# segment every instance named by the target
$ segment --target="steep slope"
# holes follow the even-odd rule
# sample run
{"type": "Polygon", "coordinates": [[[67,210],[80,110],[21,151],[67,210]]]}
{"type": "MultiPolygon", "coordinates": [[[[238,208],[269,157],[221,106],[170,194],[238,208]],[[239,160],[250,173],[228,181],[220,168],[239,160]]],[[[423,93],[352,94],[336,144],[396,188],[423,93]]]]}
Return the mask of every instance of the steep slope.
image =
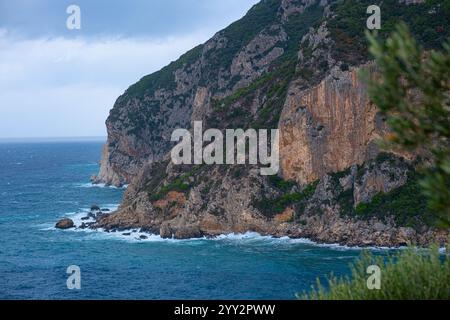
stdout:
{"type": "MultiPolygon", "coordinates": [[[[319,241],[358,244],[396,245],[408,243],[446,242],[446,233],[427,228],[428,218],[423,198],[419,197],[410,205],[394,207],[381,214],[368,205],[375,197],[386,206],[394,202],[386,200],[395,193],[395,198],[407,202],[409,189],[415,185],[414,160],[380,154],[375,140],[388,132],[383,118],[369,101],[364,84],[358,79],[358,71],[364,68],[369,74],[375,71],[368,61],[364,38],[367,1],[263,0],[249,11],[246,16],[158,72],[145,77],[131,87],[118,99],[107,120],[108,140],[103,153],[100,172],[95,181],[118,185],[130,183],[119,212],[101,217],[95,226],[109,230],[139,228],[168,237],[182,238],[231,232],[255,231],[276,235],[307,236],[319,241]],[[205,128],[279,128],[281,132],[281,177],[261,177],[257,166],[176,166],[169,162],[170,136],[175,128],[190,128],[194,120],[203,120],[205,128]]],[[[449,6],[432,1],[414,5],[392,0],[383,2],[383,34],[388,33],[400,17],[410,23],[413,31],[426,47],[437,47],[448,32],[444,27],[449,16],[449,6]]]]}

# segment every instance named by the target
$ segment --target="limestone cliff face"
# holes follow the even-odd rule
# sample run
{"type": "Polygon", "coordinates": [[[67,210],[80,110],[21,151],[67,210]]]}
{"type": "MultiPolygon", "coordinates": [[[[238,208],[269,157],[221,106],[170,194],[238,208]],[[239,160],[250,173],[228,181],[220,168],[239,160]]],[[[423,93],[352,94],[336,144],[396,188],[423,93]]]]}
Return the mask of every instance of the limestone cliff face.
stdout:
{"type": "MultiPolygon", "coordinates": [[[[363,70],[373,75],[374,68],[360,47],[365,40],[345,33],[355,27],[349,16],[345,18],[347,1],[307,0],[263,0],[249,11],[245,17],[221,31],[204,44],[193,49],[163,69],[140,80],[119,97],[107,120],[108,140],[103,151],[100,173],[93,181],[116,185],[130,184],[118,211],[100,216],[92,227],[110,231],[137,228],[166,237],[184,238],[216,235],[221,233],[255,231],[278,236],[307,237],[323,242],[335,242],[354,245],[378,245],[427,244],[434,241],[445,243],[449,232],[436,231],[425,224],[425,202],[421,197],[408,198],[418,185],[414,175],[414,159],[405,159],[400,156],[380,154],[375,141],[387,132],[385,121],[368,98],[366,86],[357,74],[363,70]],[[171,133],[178,128],[190,129],[193,121],[202,120],[204,129],[279,128],[281,132],[280,147],[281,172],[279,177],[260,176],[259,166],[247,165],[218,166],[172,165],[169,157],[171,133]],[[353,42],[357,58],[353,64],[346,51],[353,42]],[[375,196],[382,206],[380,211],[370,206],[375,196]],[[394,195],[400,203],[389,204],[394,195]],[[413,210],[406,204],[412,201],[415,206],[413,210]]],[[[405,4],[396,2],[389,4],[401,11],[405,4]]],[[[422,15],[422,9],[418,7],[417,14],[422,15]]]]}
{"type": "Polygon", "coordinates": [[[100,170],[98,174],[91,177],[91,182],[98,184],[103,182],[109,185],[120,186],[124,185],[126,183],[127,179],[125,175],[119,175],[118,172],[120,172],[120,168],[114,169],[111,164],[110,155],[110,151],[109,144],[107,143],[103,146],[100,164],[100,170]]]}
{"type": "MultiPolygon", "coordinates": [[[[376,107],[368,99],[366,85],[360,80],[358,67],[348,71],[342,71],[338,68],[333,68],[329,74],[316,86],[310,89],[303,90],[297,87],[295,83],[290,87],[289,93],[281,115],[279,126],[281,132],[280,149],[282,174],[284,178],[297,181],[302,184],[309,183],[323,176],[327,173],[341,171],[355,164],[360,164],[377,155],[376,141],[386,132],[386,127],[376,107]]],[[[369,65],[362,68],[373,73],[373,67],[369,65]]]]}

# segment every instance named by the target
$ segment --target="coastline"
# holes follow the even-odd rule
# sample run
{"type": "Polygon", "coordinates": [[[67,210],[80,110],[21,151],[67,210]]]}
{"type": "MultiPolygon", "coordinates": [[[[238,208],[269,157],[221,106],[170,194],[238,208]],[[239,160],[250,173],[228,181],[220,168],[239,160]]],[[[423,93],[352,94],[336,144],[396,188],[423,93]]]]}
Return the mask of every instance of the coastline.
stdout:
{"type": "MultiPolygon", "coordinates": [[[[274,233],[262,233],[257,231],[249,230],[241,232],[227,232],[211,234],[202,234],[201,236],[177,238],[173,234],[171,238],[140,227],[132,227],[114,228],[110,229],[98,226],[97,223],[103,217],[113,215],[117,212],[119,205],[106,205],[101,208],[108,211],[99,211],[93,215],[93,211],[86,208],[82,211],[64,215],[74,222],[74,226],[67,229],[72,231],[97,232],[104,235],[111,235],[120,240],[136,242],[183,242],[209,240],[211,241],[229,239],[227,240],[257,240],[281,242],[296,244],[300,243],[312,245],[318,247],[334,248],[338,250],[395,250],[404,249],[412,246],[421,249],[425,249],[433,243],[426,245],[409,244],[399,245],[379,245],[362,243],[330,242],[324,241],[319,238],[298,236],[290,234],[274,233]]],[[[444,251],[446,246],[441,243],[436,243],[444,251]]],[[[53,226],[52,230],[58,229],[53,226]]]]}
{"type": "MultiPolygon", "coordinates": [[[[294,238],[287,236],[280,237],[269,235],[263,235],[256,232],[234,233],[222,234],[211,236],[205,236],[194,238],[177,239],[175,238],[164,238],[159,235],[150,233],[136,229],[125,229],[120,231],[116,230],[110,231],[99,228],[82,228],[76,227],[65,231],[80,232],[88,232],[97,233],[101,235],[109,236],[113,239],[118,240],[136,243],[154,242],[183,243],[198,241],[218,241],[222,240],[237,241],[256,241],[271,242],[275,244],[283,243],[290,244],[302,244],[338,250],[365,250],[380,251],[399,250],[406,249],[407,246],[394,247],[366,246],[352,246],[336,243],[327,243],[317,242],[307,238],[294,238]]],[[[58,230],[54,227],[46,228],[44,230],[58,230]]]]}

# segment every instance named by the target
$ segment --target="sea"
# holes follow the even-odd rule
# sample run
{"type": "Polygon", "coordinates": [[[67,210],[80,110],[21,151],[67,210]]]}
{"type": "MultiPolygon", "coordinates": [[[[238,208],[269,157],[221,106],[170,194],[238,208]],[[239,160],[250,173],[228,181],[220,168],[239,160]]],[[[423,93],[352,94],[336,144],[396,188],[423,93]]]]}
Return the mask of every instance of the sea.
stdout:
{"type": "MultiPolygon", "coordinates": [[[[99,171],[98,163],[104,141],[100,139],[38,140],[8,140],[0,141],[0,299],[188,299],[296,299],[296,295],[309,290],[319,278],[324,284],[329,275],[341,276],[350,275],[350,265],[361,253],[361,249],[344,247],[336,245],[320,245],[306,239],[274,238],[252,233],[223,235],[213,239],[198,239],[184,240],[162,239],[157,235],[151,235],[146,239],[140,239],[138,230],[128,236],[118,233],[76,229],[70,230],[57,230],[54,226],[59,219],[67,217],[77,220],[94,204],[113,211],[118,206],[125,190],[121,188],[91,185],[89,177],[99,171]],[[79,266],[79,289],[67,284],[73,274],[67,273],[70,266],[79,266]]],[[[384,254],[384,250],[372,249],[378,254],[384,254]]]]}

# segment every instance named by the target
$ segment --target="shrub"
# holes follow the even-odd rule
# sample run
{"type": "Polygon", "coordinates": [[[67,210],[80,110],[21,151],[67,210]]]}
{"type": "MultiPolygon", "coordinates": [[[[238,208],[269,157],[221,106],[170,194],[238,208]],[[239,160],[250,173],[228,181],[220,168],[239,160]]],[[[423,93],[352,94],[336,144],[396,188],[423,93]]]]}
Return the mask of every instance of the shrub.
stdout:
{"type": "MultiPolygon", "coordinates": [[[[313,196],[319,181],[319,180],[309,184],[300,192],[288,192],[275,199],[269,199],[265,197],[261,200],[254,203],[255,207],[262,211],[266,216],[272,216],[279,213],[283,212],[288,206],[296,204],[300,205],[305,203],[309,198],[313,196]]],[[[289,190],[288,186],[289,182],[286,181],[286,186],[280,181],[273,181],[277,178],[272,178],[271,183],[275,183],[279,185],[277,186],[282,186],[286,187],[285,192],[289,190]]],[[[282,188],[279,189],[283,190],[282,188]]]]}
{"type": "Polygon", "coordinates": [[[202,166],[197,166],[190,171],[181,175],[166,185],[161,187],[158,192],[153,192],[156,190],[149,190],[148,192],[150,200],[154,202],[164,198],[168,193],[172,191],[176,191],[186,193],[192,188],[192,184],[189,181],[190,178],[202,168],[202,166]]]}
{"type": "Polygon", "coordinates": [[[354,213],[361,218],[367,218],[376,217],[382,219],[387,216],[393,216],[396,223],[403,226],[407,226],[415,228],[420,228],[423,222],[427,225],[433,225],[437,222],[432,212],[427,207],[427,201],[419,185],[419,179],[415,173],[411,172],[408,180],[406,184],[387,193],[377,193],[369,203],[360,203],[356,208],[354,213]]]}
{"type": "Polygon", "coordinates": [[[269,176],[268,179],[271,185],[283,191],[287,192],[293,188],[296,184],[296,183],[291,181],[285,180],[282,178],[276,175],[272,175],[274,176],[269,176]]]}
{"type": "Polygon", "coordinates": [[[440,255],[437,247],[420,251],[413,248],[398,252],[387,257],[377,256],[367,252],[363,253],[361,257],[352,267],[351,277],[344,277],[338,278],[331,276],[328,280],[328,289],[317,280],[317,286],[312,288],[311,292],[298,295],[298,299],[327,300],[443,300],[450,299],[450,260],[448,255],[440,255]],[[369,275],[366,271],[369,265],[378,265],[381,270],[381,289],[368,290],[367,281],[369,275]]]}
{"type": "Polygon", "coordinates": [[[450,85],[450,41],[442,42],[443,50],[426,52],[412,36],[407,26],[402,23],[397,26],[395,30],[387,41],[380,40],[367,33],[371,45],[370,51],[374,57],[380,74],[369,82],[369,95],[372,101],[376,104],[387,119],[387,123],[392,131],[384,141],[385,147],[429,155],[431,167],[424,171],[424,176],[420,182],[423,192],[427,196],[429,208],[435,212],[442,227],[450,227],[450,114],[448,93],[450,85]]]}

